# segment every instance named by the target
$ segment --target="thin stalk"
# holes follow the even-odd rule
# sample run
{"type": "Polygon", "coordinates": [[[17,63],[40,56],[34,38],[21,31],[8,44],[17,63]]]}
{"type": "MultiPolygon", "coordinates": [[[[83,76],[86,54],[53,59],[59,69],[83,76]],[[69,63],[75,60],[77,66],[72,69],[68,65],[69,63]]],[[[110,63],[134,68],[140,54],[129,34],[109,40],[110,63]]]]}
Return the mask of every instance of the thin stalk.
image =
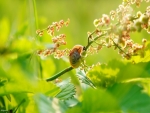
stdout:
{"type": "Polygon", "coordinates": [[[121,47],[116,44],[113,39],[111,39],[116,47],[126,55],[126,56],[130,57],[126,52],[121,49],[121,47]]]}
{"type": "Polygon", "coordinates": [[[94,42],[99,38],[105,35],[106,33],[103,34],[94,38],[95,39],[88,43],[89,44],[85,47],[85,51],[87,51],[87,50],[93,42],[94,42]]]}
{"type": "Polygon", "coordinates": [[[88,45],[90,41],[91,40],[89,40],[92,35],[97,31],[95,29],[88,37],[88,45]]]}
{"type": "Polygon", "coordinates": [[[37,12],[36,8],[37,10],[36,5],[36,4],[35,0],[32,0],[33,4],[34,14],[35,22],[35,26],[37,30],[38,28],[38,21],[37,12]]]}
{"type": "Polygon", "coordinates": [[[71,70],[75,68],[69,67],[60,72],[51,77],[45,80],[48,82],[54,80],[67,72],[71,71],[71,70]]]}

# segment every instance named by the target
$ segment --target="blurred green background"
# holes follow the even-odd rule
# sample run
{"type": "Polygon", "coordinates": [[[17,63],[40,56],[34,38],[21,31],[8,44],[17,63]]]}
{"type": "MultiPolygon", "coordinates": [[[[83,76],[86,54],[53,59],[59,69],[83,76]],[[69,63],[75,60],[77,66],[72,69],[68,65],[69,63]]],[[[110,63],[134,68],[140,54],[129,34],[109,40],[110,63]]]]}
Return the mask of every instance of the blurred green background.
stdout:
{"type": "MultiPolygon", "coordinates": [[[[49,56],[45,59],[41,59],[35,54],[37,49],[45,47],[52,44],[51,37],[45,34],[42,38],[36,37],[36,30],[45,28],[53,22],[58,21],[62,19],[65,20],[70,19],[70,23],[68,27],[63,27],[59,33],[63,33],[67,36],[66,38],[67,44],[60,49],[67,48],[71,49],[75,44],[87,45],[87,33],[88,31],[92,32],[95,28],[93,24],[94,19],[100,18],[102,14],[109,14],[110,10],[115,10],[122,1],[123,0],[56,0],[0,0],[0,87],[4,87],[0,89],[0,96],[7,96],[8,100],[9,98],[8,94],[12,94],[11,103],[6,99],[8,104],[5,108],[11,108],[18,105],[23,97],[28,99],[26,104],[29,104],[29,111],[33,104],[29,94],[23,92],[29,92],[33,91],[35,95],[39,93],[45,94],[46,91],[53,91],[49,96],[54,96],[58,90],[54,84],[50,83],[46,83],[43,81],[37,82],[37,78],[43,79],[47,78],[64,69],[69,66],[69,62],[65,59],[54,59],[53,56],[49,56]],[[4,83],[8,80],[7,84],[4,83]],[[6,81],[1,81],[6,79],[6,81]]],[[[122,57],[118,55],[118,52],[113,50],[113,48],[104,48],[97,54],[88,56],[86,59],[88,65],[96,64],[98,62],[104,63],[108,63],[115,72],[115,68],[116,69],[120,70],[118,75],[120,76],[118,81],[122,79],[122,76],[129,79],[135,77],[143,76],[142,74],[149,76],[149,64],[138,64],[136,69],[132,64],[125,65],[119,61],[112,59],[117,59],[122,60],[122,57]],[[139,70],[134,73],[134,69],[139,70]]],[[[103,101],[106,102],[104,96],[106,92],[102,91],[98,91],[99,93],[101,95],[96,95],[97,91],[89,90],[83,97],[89,105],[85,107],[83,102],[83,108],[90,108],[91,104],[91,100],[94,105],[98,98],[100,103],[103,105],[103,101]],[[93,94],[94,94],[90,101],[88,97],[93,94]]],[[[142,38],[148,38],[148,34],[144,30],[140,33],[131,34],[131,36],[135,42],[141,43],[142,38]]],[[[116,93],[116,101],[121,92],[126,88],[128,94],[128,89],[126,85],[121,86],[117,85],[117,90],[109,88],[110,92],[116,93]]],[[[79,81],[78,81],[74,71],[70,72],[61,77],[67,77],[71,76],[76,84],[79,85],[79,81]]],[[[138,10],[134,4],[134,12],[141,10],[143,13],[147,5],[150,5],[144,2],[138,10]]],[[[143,95],[138,87],[137,89],[139,93],[137,95],[136,87],[131,90],[131,95],[133,93],[138,96],[143,95]]],[[[113,70],[106,66],[97,69],[103,71],[105,68],[112,73],[113,70]]],[[[125,99],[126,104],[123,103],[122,99],[120,99],[122,105],[129,106],[125,99]]],[[[134,98],[133,101],[131,98],[131,104],[138,98],[134,98]]],[[[3,99],[4,98],[0,98],[0,106],[3,99]]],[[[141,102],[145,96],[145,93],[143,98],[139,98],[141,102]]],[[[148,106],[150,100],[144,99],[147,100],[148,106]]],[[[112,105],[116,102],[112,101],[112,105]]],[[[80,90],[76,93],[81,93],[80,90]]],[[[48,98],[44,96],[45,100],[48,98]]],[[[107,103],[105,103],[107,110],[107,103]]],[[[24,111],[25,107],[21,110],[24,111]]],[[[138,104],[136,108],[139,108],[138,104]]],[[[39,99],[38,95],[37,101],[39,99]]],[[[107,94],[106,97],[109,97],[107,94]]],[[[110,101],[108,98],[108,102],[110,101]]]]}
{"type": "MultiPolygon", "coordinates": [[[[51,44],[52,42],[50,36],[46,35],[40,38],[37,38],[35,33],[37,29],[41,29],[45,28],[53,22],[58,21],[62,19],[65,20],[70,19],[70,23],[68,27],[64,27],[58,32],[66,34],[67,38],[66,37],[67,45],[62,47],[71,49],[74,45],[78,44],[85,45],[87,44],[87,33],[88,31],[92,32],[95,29],[93,23],[94,19],[100,18],[102,14],[109,14],[110,10],[115,10],[122,1],[118,0],[113,1],[111,0],[53,0],[13,0],[15,1],[5,0],[6,1],[0,0],[0,37],[1,41],[0,44],[0,48],[1,54],[6,61],[9,59],[15,59],[24,54],[29,53],[33,53],[38,48],[36,41],[38,41],[42,44],[51,44]]],[[[41,67],[36,63],[37,61],[35,60],[35,65],[30,66],[38,73],[39,71],[39,67],[43,71],[41,75],[45,77],[48,77],[61,70],[69,66],[69,63],[62,59],[58,60],[53,58],[53,56],[49,56],[46,60],[42,60],[41,67]]],[[[96,64],[97,62],[106,63],[113,59],[121,59],[121,56],[118,55],[117,51],[114,51],[112,47],[111,49],[104,48],[97,54],[88,56],[86,60],[88,65],[96,64]]],[[[142,32],[141,34],[137,33],[131,34],[133,39],[141,43],[141,39],[146,38],[146,32],[142,32]]],[[[143,3],[141,8],[143,12],[147,4],[143,3]]],[[[135,11],[138,10],[134,5],[135,11]]],[[[32,72],[34,70],[28,69],[32,72]]],[[[65,75],[68,76],[68,74],[65,75]]],[[[25,67],[28,68],[30,67],[25,67]]]]}
{"type": "MultiPolygon", "coordinates": [[[[99,0],[60,0],[32,0],[16,0],[12,1],[8,0],[3,1],[1,0],[0,3],[0,36],[1,40],[0,47],[1,55],[6,56],[12,59],[18,58],[17,56],[31,52],[37,49],[34,44],[34,41],[40,40],[41,43],[52,44],[51,37],[47,35],[37,39],[36,34],[36,30],[45,28],[53,22],[58,21],[62,19],[65,20],[70,19],[70,23],[68,27],[65,27],[60,30],[60,33],[66,34],[67,38],[66,37],[67,45],[63,47],[71,49],[74,45],[78,44],[85,45],[87,44],[87,33],[88,31],[92,32],[95,29],[93,23],[94,19],[101,17],[102,14],[109,14],[110,10],[116,9],[118,5],[123,1],[117,0],[115,2],[111,0],[105,0],[107,1],[99,0]]],[[[69,63],[62,60],[58,60],[53,58],[53,56],[51,56],[42,62],[42,69],[47,70],[45,75],[49,76],[69,66],[69,63]],[[48,70],[51,69],[51,72],[48,70]]],[[[89,56],[87,59],[88,64],[91,65],[99,61],[101,62],[105,62],[118,56],[116,52],[112,53],[110,59],[110,52],[113,51],[108,49],[108,51],[102,50],[99,55],[89,56]]],[[[36,71],[39,71],[38,67],[36,71]]]]}
{"type": "Polygon", "coordinates": [[[102,14],[109,14],[109,10],[116,9],[118,5],[123,1],[119,0],[114,1],[116,2],[109,0],[104,1],[102,0],[81,0],[83,1],[77,0],[76,1],[70,0],[61,0],[63,1],[55,0],[46,0],[42,1],[38,0],[35,0],[37,18],[35,18],[34,9],[32,0],[16,0],[12,2],[8,0],[5,1],[0,1],[0,18],[1,20],[5,19],[9,25],[9,29],[8,36],[14,36],[15,33],[23,27],[26,26],[27,28],[25,34],[23,35],[28,37],[27,38],[30,36],[35,38],[35,33],[36,29],[39,29],[45,28],[53,22],[61,20],[61,19],[66,20],[69,18],[71,22],[70,23],[68,27],[64,29],[64,32],[67,36],[67,41],[68,43],[66,47],[71,48],[76,44],[79,44],[86,45],[87,41],[87,33],[88,31],[92,31],[94,30],[93,21],[95,19],[101,17],[102,14]],[[36,27],[35,23],[38,23],[37,28],[36,27]]]}

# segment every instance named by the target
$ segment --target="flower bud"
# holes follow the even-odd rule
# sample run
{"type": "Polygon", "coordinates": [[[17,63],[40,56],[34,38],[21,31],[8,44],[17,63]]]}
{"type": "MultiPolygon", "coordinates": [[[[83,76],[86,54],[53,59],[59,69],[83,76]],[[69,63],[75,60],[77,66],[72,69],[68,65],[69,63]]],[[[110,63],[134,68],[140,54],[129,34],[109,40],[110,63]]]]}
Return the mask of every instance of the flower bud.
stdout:
{"type": "Polygon", "coordinates": [[[93,23],[95,27],[98,27],[99,21],[98,19],[95,19],[93,23]]]}
{"type": "Polygon", "coordinates": [[[137,31],[140,32],[142,30],[141,23],[139,20],[135,20],[137,21],[134,21],[135,26],[137,31]]]}
{"type": "Polygon", "coordinates": [[[149,16],[148,18],[148,16],[143,14],[140,18],[140,22],[143,23],[148,23],[149,16]]]}

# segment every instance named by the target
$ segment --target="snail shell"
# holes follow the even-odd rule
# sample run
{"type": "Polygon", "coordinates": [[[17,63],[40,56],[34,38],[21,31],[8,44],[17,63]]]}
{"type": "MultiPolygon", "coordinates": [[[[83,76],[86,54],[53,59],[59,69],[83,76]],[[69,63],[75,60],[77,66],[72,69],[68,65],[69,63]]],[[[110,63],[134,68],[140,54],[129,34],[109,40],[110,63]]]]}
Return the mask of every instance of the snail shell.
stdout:
{"type": "Polygon", "coordinates": [[[70,51],[69,55],[69,59],[70,63],[73,68],[78,68],[80,66],[81,62],[80,58],[81,60],[81,53],[83,50],[83,46],[81,45],[75,45],[71,51],[70,51]]]}

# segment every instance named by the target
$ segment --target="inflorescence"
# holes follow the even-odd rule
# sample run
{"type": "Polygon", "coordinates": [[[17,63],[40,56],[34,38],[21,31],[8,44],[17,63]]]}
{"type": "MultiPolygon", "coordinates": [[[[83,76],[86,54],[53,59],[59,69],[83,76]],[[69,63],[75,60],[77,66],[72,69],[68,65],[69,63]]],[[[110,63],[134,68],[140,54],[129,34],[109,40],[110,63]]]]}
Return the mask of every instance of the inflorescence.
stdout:
{"type": "MultiPolygon", "coordinates": [[[[122,4],[115,10],[110,11],[110,15],[103,14],[101,18],[97,19],[95,19],[93,23],[94,23],[95,29],[93,32],[89,32],[86,34],[88,34],[87,38],[88,42],[86,46],[85,45],[84,53],[87,55],[98,53],[98,51],[102,49],[103,47],[107,47],[108,48],[113,47],[118,50],[118,53],[124,58],[129,59],[133,56],[140,55],[138,56],[144,57],[145,53],[146,44],[147,40],[146,39],[142,39],[141,44],[134,42],[131,38],[131,33],[134,32],[141,32],[141,30],[145,30],[146,32],[150,34],[150,6],[147,7],[144,13],[138,11],[135,15],[131,6],[131,5],[135,4],[138,8],[143,0],[124,0],[122,4]]],[[[53,35],[55,31],[59,31],[63,26],[68,26],[68,25],[70,21],[69,18],[66,22],[62,20],[58,22],[54,22],[45,29],[41,30],[37,30],[36,32],[39,37],[43,36],[44,31],[48,31],[47,32],[52,38],[52,43],[53,41],[55,47],[44,50],[38,50],[37,52],[39,56],[46,56],[51,55],[53,54],[55,58],[60,58],[64,56],[65,54],[67,57],[70,51],[69,49],[59,50],[58,48],[62,45],[66,45],[66,41],[65,40],[66,36],[65,34],[61,34],[57,36],[53,35]]],[[[149,2],[149,0],[144,1],[149,2]]]]}

